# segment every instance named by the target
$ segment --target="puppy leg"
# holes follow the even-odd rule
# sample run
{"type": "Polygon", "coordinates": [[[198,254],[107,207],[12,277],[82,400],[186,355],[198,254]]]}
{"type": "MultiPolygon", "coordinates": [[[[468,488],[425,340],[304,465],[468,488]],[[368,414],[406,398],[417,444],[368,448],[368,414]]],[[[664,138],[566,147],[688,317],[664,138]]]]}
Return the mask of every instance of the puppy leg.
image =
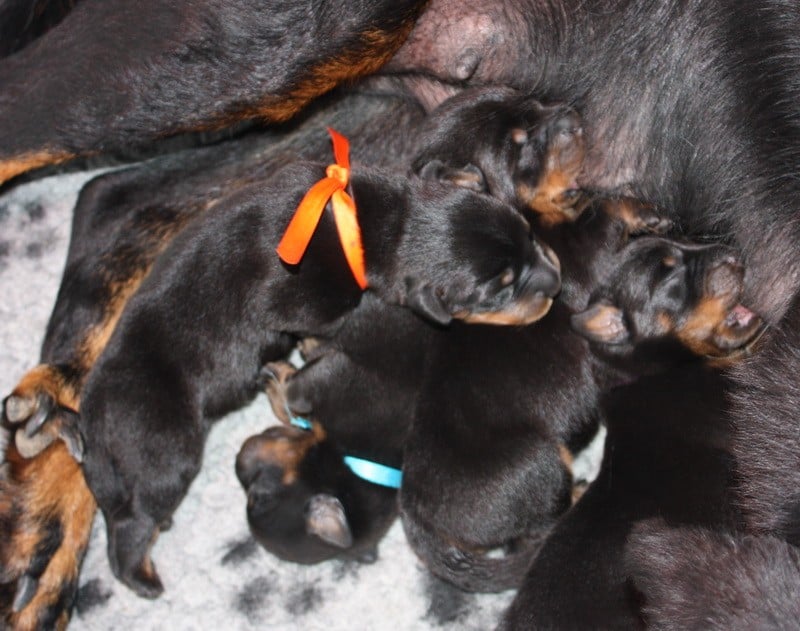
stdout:
{"type": "Polygon", "coordinates": [[[62,435],[65,411],[79,410],[83,382],[107,341],[126,302],[135,291],[155,257],[195,210],[178,209],[173,213],[163,212],[164,205],[141,202],[131,192],[152,191],[134,169],[99,177],[85,186],[75,210],[73,236],[66,268],[42,349],[42,363],[28,372],[5,401],[4,422],[17,432],[3,457],[6,462],[0,481],[0,583],[5,584],[0,599],[0,627],[5,623],[15,629],[46,628],[67,623],[77,587],[78,573],[88,541],[96,504],[79,467],[64,444],[51,438],[62,435]],[[30,438],[25,430],[30,425],[40,429],[30,438]],[[116,214],[107,214],[112,203],[116,214]]]}
{"type": "Polygon", "coordinates": [[[287,120],[308,102],[346,80],[371,73],[384,64],[405,39],[427,0],[383,0],[364,4],[330,0],[326,2],[242,0],[222,3],[165,1],[89,0],[79,3],[60,25],[0,64],[0,121],[0,183],[30,169],[67,160],[74,156],[143,145],[173,134],[224,127],[243,119],[287,120]]]}
{"type": "Polygon", "coordinates": [[[163,585],[150,556],[150,549],[155,542],[159,532],[151,518],[141,514],[134,517],[120,519],[110,516],[106,517],[108,540],[108,557],[113,573],[136,593],[145,598],[157,598],[163,591],[163,585]]]}

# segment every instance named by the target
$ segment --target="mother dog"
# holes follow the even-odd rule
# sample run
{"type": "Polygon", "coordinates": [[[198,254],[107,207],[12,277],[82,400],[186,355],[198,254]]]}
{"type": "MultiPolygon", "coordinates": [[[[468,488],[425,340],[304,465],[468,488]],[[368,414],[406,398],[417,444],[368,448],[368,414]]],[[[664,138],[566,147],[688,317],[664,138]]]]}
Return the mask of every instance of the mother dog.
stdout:
{"type": "MultiPolygon", "coordinates": [[[[574,105],[583,115],[589,150],[583,186],[620,189],[675,211],[676,218],[690,233],[727,238],[745,255],[747,301],[780,329],[789,309],[799,310],[800,266],[800,107],[800,6],[793,0],[757,0],[746,4],[730,0],[578,0],[345,2],[304,3],[236,3],[83,0],[58,26],[0,63],[0,180],[70,156],[149,143],[170,134],[226,125],[245,118],[283,119],[337,83],[381,68],[382,82],[416,96],[429,108],[464,85],[503,84],[574,105]],[[385,63],[416,21],[416,26],[391,60],[385,63]],[[148,15],[147,29],[138,19],[148,15]]],[[[751,486],[759,491],[759,508],[747,512],[752,528],[762,523],[759,511],[782,512],[790,522],[798,507],[791,502],[800,469],[797,451],[785,474],[751,486]]],[[[785,354],[738,370],[734,400],[741,410],[748,406],[748,385],[769,369],[780,375],[798,374],[797,354],[785,354]]],[[[799,425],[797,418],[776,413],[787,389],[776,383],[763,423],[799,425]]],[[[762,357],[770,357],[774,343],[768,336],[762,357]]],[[[53,605],[44,599],[35,600],[40,608],[53,605]]]]}

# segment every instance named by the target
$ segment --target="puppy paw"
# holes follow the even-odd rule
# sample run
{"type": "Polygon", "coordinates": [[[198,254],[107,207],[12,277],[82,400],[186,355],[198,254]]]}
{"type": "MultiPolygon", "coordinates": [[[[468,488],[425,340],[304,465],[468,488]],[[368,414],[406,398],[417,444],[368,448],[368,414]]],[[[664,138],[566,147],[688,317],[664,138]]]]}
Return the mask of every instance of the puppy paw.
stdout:
{"type": "Polygon", "coordinates": [[[2,422],[12,433],[17,452],[24,458],[32,458],[42,452],[57,440],[62,440],[70,453],[79,463],[83,459],[83,442],[78,429],[78,414],[74,411],[77,402],[74,391],[57,367],[46,365],[40,365],[30,371],[25,375],[11,394],[3,400],[2,422]]]}
{"type": "Polygon", "coordinates": [[[605,208],[610,215],[617,218],[623,222],[629,235],[652,234],[665,234],[673,228],[673,221],[662,213],[656,206],[630,197],[621,197],[607,200],[605,208]]]}
{"type": "Polygon", "coordinates": [[[297,371],[293,365],[285,361],[278,361],[266,364],[262,370],[266,378],[265,389],[269,402],[273,412],[280,422],[286,425],[290,424],[291,416],[287,403],[286,392],[287,385],[290,379],[297,371]]]}
{"type": "Polygon", "coordinates": [[[7,473],[0,481],[0,607],[0,627],[7,626],[14,629],[64,628],[68,621],[77,590],[79,569],[88,541],[95,509],[94,499],[84,481],[80,468],[62,444],[57,443],[33,458],[22,458],[13,445],[7,447],[7,473]]]}

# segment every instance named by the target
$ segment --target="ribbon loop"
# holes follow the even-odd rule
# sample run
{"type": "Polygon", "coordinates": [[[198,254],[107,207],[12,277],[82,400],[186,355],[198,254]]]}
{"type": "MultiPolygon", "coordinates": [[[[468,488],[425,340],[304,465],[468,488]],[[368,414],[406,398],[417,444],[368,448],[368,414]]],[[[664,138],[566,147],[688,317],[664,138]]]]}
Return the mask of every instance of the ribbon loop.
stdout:
{"type": "Polygon", "coordinates": [[[327,128],[333,143],[335,162],[326,168],[326,177],[316,183],[305,195],[298,206],[276,250],[280,258],[288,264],[296,265],[300,262],[317,227],[326,204],[330,199],[338,234],[346,259],[356,281],[361,289],[365,289],[367,285],[364,256],[360,228],[358,223],[355,202],[345,190],[349,180],[350,169],[349,154],[349,140],[334,130],[327,128]]]}

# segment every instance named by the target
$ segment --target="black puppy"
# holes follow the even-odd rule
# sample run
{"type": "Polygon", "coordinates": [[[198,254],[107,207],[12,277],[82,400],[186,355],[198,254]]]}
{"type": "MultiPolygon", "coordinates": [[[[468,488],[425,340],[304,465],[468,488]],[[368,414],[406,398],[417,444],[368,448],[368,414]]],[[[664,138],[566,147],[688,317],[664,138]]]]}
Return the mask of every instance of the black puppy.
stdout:
{"type": "Polygon", "coordinates": [[[557,223],[575,218],[578,213],[575,206],[579,192],[577,182],[583,163],[585,150],[581,119],[575,110],[564,105],[545,105],[538,100],[510,88],[489,87],[467,89],[446,100],[429,115],[412,167],[414,171],[488,193],[507,202],[538,214],[541,223],[557,223]]]}
{"type": "Polygon", "coordinates": [[[246,441],[237,457],[236,473],[247,494],[247,516],[252,532],[261,545],[281,558],[300,563],[314,563],[337,557],[371,561],[377,556],[377,545],[398,513],[396,488],[408,424],[408,407],[416,395],[428,343],[443,332],[422,322],[409,311],[382,303],[373,297],[365,296],[362,304],[329,344],[316,348],[299,371],[287,363],[269,366],[275,376],[266,387],[274,412],[286,425],[271,427],[246,441]],[[374,463],[378,477],[349,468],[347,457],[374,463]],[[312,434],[290,423],[299,416],[313,424],[312,434]],[[281,453],[291,452],[291,458],[280,458],[281,453]]]}
{"type": "MultiPolygon", "coordinates": [[[[86,445],[83,470],[107,522],[110,565],[117,576],[141,595],[155,597],[163,589],[148,554],[159,527],[169,519],[198,470],[209,421],[242,404],[263,387],[262,364],[286,356],[298,335],[330,336],[359,304],[363,294],[344,258],[332,217],[324,214],[300,265],[286,267],[273,252],[296,205],[326,170],[315,164],[297,163],[278,172],[266,183],[247,187],[183,231],[162,254],[125,309],[106,348],[87,379],[82,402],[81,426],[86,445]]],[[[528,225],[513,209],[490,198],[435,182],[393,178],[366,171],[354,171],[350,182],[359,214],[368,289],[389,303],[404,304],[438,322],[449,322],[452,317],[531,322],[545,314],[560,286],[556,260],[530,238],[528,225]]]]}
{"type": "Polygon", "coordinates": [[[753,344],[764,328],[760,318],[739,303],[743,271],[728,249],[718,246],[693,246],[665,243],[648,250],[649,237],[631,245],[635,257],[615,271],[616,291],[597,293],[589,310],[575,318],[575,323],[592,342],[599,369],[614,386],[602,399],[601,408],[608,430],[600,476],[553,529],[540,550],[502,624],[502,629],[557,628],[590,629],[594,628],[629,629],[641,625],[637,595],[630,587],[624,559],[626,537],[636,522],[660,514],[675,522],[733,529],[742,523],[733,501],[732,484],[733,475],[726,404],[730,383],[716,365],[732,362],[753,344]]]}
{"type": "Polygon", "coordinates": [[[97,506],[78,465],[59,440],[46,447],[58,434],[59,424],[79,409],[81,392],[87,375],[106,344],[125,305],[167,244],[190,222],[202,217],[207,210],[242,188],[264,180],[264,175],[285,165],[287,158],[324,156],[330,153],[330,138],[325,128],[331,125],[351,136],[352,155],[368,163],[395,169],[397,157],[407,152],[414,138],[403,137],[379,146],[369,136],[401,124],[410,128],[424,114],[407,100],[372,94],[346,94],[297,125],[166,156],[98,176],[83,187],[76,206],[66,266],[41,349],[41,363],[27,372],[4,402],[3,421],[14,436],[4,456],[9,462],[0,483],[2,535],[0,539],[0,579],[11,594],[0,603],[0,608],[14,610],[4,622],[14,628],[49,627],[57,617],[63,625],[77,589],[78,573],[97,506]]]}

